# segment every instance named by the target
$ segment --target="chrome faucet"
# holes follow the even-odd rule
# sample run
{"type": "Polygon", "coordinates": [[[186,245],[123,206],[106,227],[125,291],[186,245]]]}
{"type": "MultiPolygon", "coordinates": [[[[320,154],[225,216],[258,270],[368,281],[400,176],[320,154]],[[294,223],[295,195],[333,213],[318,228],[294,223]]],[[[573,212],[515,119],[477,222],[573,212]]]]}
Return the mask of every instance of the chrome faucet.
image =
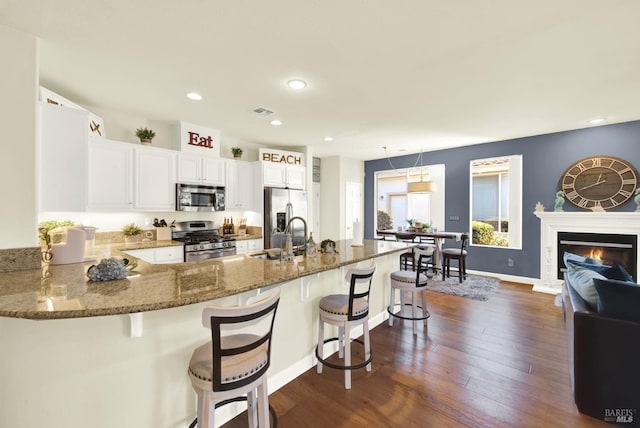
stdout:
{"type": "Polygon", "coordinates": [[[293,231],[291,227],[292,222],[297,219],[303,222],[304,226],[304,238],[303,245],[305,256],[307,251],[306,246],[307,238],[308,234],[308,230],[307,223],[305,219],[299,216],[295,216],[290,218],[286,226],[284,231],[285,235],[288,233],[292,235],[293,235],[293,231]]]}

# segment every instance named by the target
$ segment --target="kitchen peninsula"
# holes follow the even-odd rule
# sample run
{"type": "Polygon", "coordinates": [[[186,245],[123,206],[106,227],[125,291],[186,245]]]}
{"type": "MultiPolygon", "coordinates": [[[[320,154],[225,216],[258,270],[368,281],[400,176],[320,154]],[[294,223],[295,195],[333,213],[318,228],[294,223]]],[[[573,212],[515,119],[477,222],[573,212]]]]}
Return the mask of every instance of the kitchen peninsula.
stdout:
{"type": "MultiPolygon", "coordinates": [[[[269,388],[274,391],[311,367],[317,332],[317,303],[326,294],[347,292],[344,274],[349,266],[376,264],[370,303],[371,327],[386,319],[389,274],[398,268],[397,254],[409,245],[404,243],[365,240],[363,247],[352,247],[349,241],[337,241],[337,253],[308,257],[298,256],[293,261],[263,260],[246,254],[194,263],[155,265],[136,259],[135,275],[127,279],[98,283],[87,282],[86,271],[91,263],[46,267],[42,270],[20,271],[0,274],[0,339],[3,349],[0,359],[0,373],[5,397],[0,426],[41,427],[104,427],[123,426],[186,427],[195,414],[195,398],[185,371],[192,350],[211,336],[201,323],[201,310],[210,303],[233,305],[272,287],[281,287],[281,299],[275,325],[269,388]],[[130,338],[130,314],[142,313],[144,327],[141,337],[130,338]]],[[[239,409],[229,405],[229,417],[239,409]]]]}

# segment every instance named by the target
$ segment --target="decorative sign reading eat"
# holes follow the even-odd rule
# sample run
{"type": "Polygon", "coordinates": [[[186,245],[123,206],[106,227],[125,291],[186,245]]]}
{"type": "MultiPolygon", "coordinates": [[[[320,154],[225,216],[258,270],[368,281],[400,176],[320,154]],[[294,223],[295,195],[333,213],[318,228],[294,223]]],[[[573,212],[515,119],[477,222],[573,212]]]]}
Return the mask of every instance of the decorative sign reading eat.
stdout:
{"type": "Polygon", "coordinates": [[[177,149],[183,152],[195,154],[203,156],[220,157],[220,130],[209,128],[181,121],[177,123],[176,132],[177,149]]]}
{"type": "Polygon", "coordinates": [[[266,162],[285,164],[292,165],[297,165],[304,166],[304,154],[295,152],[284,151],[272,149],[261,148],[259,151],[260,160],[266,162]]]}

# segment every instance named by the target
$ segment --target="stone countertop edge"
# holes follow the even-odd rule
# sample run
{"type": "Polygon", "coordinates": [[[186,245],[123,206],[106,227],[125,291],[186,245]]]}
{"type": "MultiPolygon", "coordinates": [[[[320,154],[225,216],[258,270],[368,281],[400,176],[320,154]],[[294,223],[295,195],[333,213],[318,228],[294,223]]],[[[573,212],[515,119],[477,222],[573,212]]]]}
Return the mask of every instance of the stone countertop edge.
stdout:
{"type": "Polygon", "coordinates": [[[148,249],[168,247],[175,246],[184,246],[184,243],[180,241],[166,240],[146,240],[135,243],[128,244],[123,242],[115,243],[104,245],[96,245],[96,249],[103,248],[109,245],[113,248],[119,251],[133,250],[148,249]]]}
{"type": "Polygon", "coordinates": [[[263,236],[261,235],[253,235],[247,234],[245,235],[232,235],[233,238],[235,238],[235,240],[246,240],[259,239],[263,239],[263,236]]]}
{"type": "MultiPolygon", "coordinates": [[[[135,313],[178,307],[212,300],[286,282],[404,250],[416,245],[391,241],[365,240],[363,246],[352,247],[350,240],[336,242],[338,251],[334,254],[319,254],[315,257],[297,256],[291,261],[267,260],[252,257],[246,254],[202,261],[171,264],[150,264],[134,257],[137,264],[133,271],[133,275],[125,279],[101,282],[92,282],[87,279],[86,272],[92,262],[64,265],[45,265],[40,269],[0,273],[0,316],[38,320],[91,317],[135,313]]],[[[115,257],[125,257],[117,248],[135,249],[130,246],[113,245],[110,256],[115,257]]],[[[175,241],[152,241],[171,243],[175,241]]]]}

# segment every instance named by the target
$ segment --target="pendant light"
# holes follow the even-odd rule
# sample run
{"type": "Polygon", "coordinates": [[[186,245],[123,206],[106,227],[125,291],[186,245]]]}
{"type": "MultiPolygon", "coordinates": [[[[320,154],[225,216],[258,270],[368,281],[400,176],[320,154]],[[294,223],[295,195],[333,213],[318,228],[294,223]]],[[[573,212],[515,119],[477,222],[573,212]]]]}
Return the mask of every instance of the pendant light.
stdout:
{"type": "MultiPolygon", "coordinates": [[[[407,183],[407,192],[420,194],[421,193],[432,193],[437,191],[437,187],[435,182],[428,180],[424,180],[423,174],[422,155],[422,148],[419,156],[420,166],[420,181],[412,182],[407,183]]],[[[428,177],[428,171],[427,173],[427,179],[428,177]]]]}

